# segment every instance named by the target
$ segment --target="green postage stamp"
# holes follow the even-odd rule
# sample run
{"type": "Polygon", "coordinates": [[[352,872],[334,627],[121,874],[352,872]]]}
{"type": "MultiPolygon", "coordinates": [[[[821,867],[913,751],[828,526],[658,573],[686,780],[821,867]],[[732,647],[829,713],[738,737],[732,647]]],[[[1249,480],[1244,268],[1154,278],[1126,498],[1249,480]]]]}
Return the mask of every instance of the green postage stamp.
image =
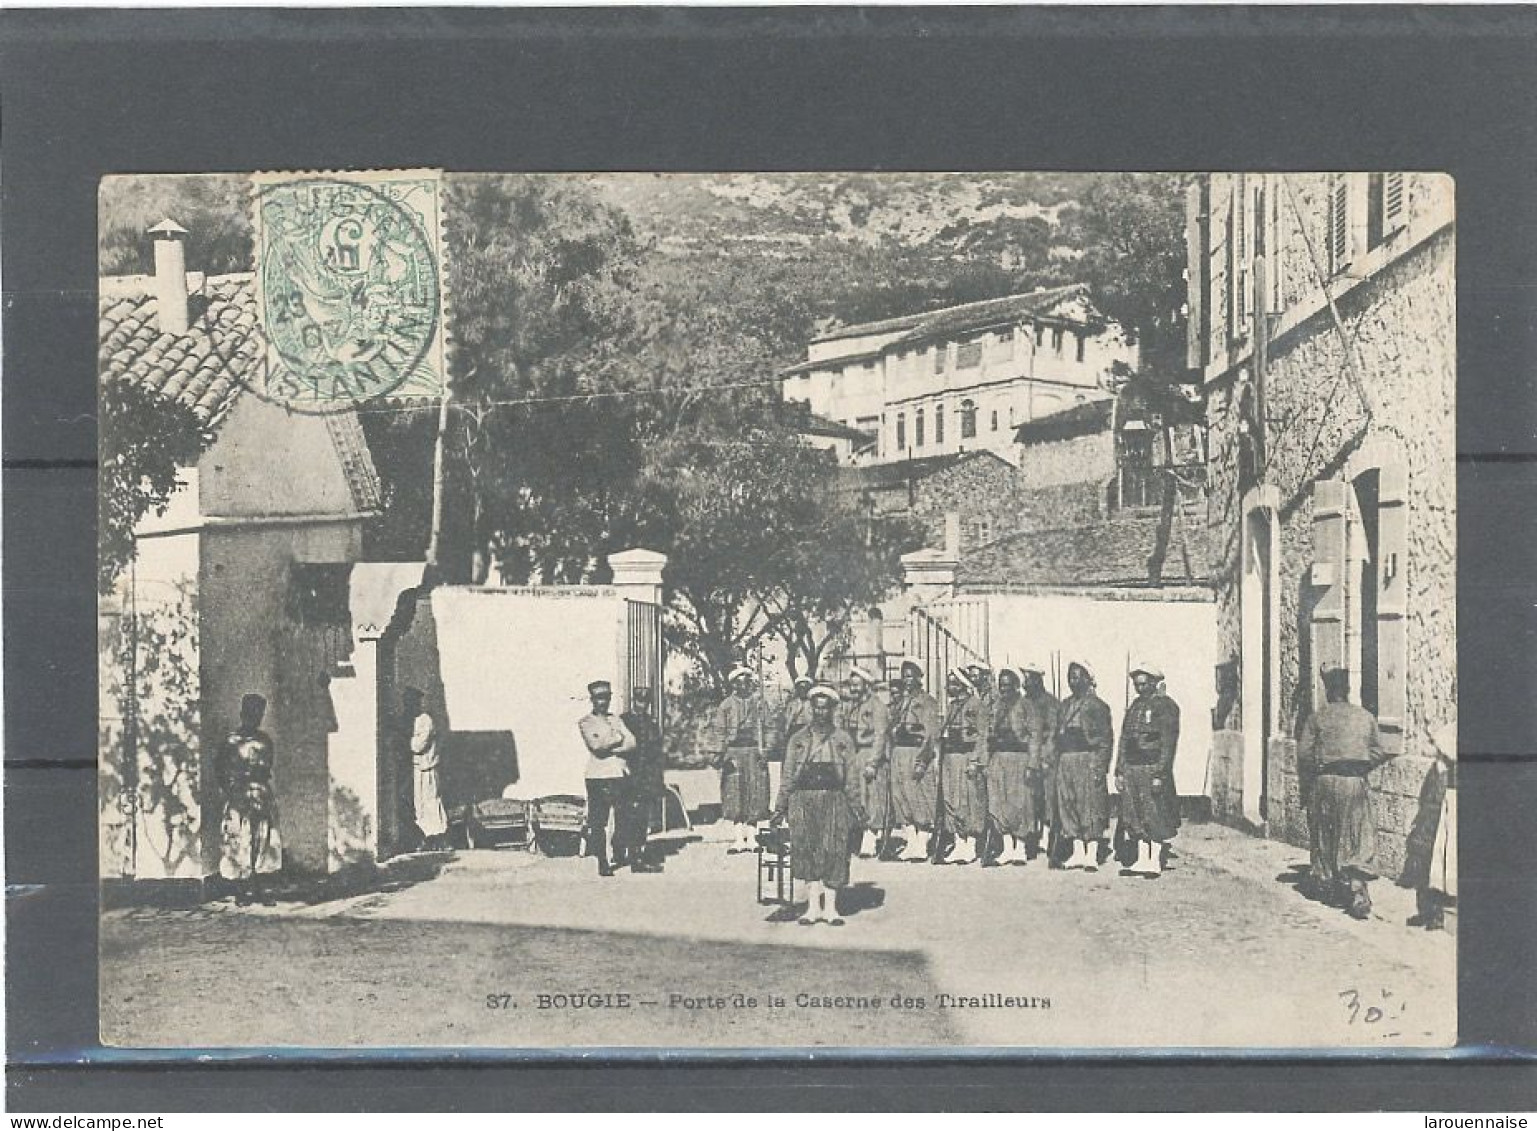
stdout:
{"type": "Polygon", "coordinates": [[[253,233],[255,298],[265,341],[265,363],[256,367],[257,394],[300,412],[328,412],[387,396],[434,396],[444,385],[441,176],[435,171],[259,175],[253,178],[255,194],[253,233]]]}

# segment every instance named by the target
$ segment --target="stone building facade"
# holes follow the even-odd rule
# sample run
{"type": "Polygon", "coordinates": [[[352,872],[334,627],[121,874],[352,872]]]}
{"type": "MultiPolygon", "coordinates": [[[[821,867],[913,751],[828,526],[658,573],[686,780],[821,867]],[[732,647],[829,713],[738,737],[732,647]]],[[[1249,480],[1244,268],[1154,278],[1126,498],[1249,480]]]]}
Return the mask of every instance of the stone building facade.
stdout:
{"type": "Polygon", "coordinates": [[[870,462],[900,461],[986,450],[1013,460],[1016,425],[1091,401],[1109,399],[1112,374],[1137,367],[1137,349],[1122,329],[1093,308],[1083,285],[1069,285],[837,328],[809,342],[807,360],[782,373],[783,399],[806,404],[811,412],[876,438],[873,448],[863,459],[870,462]]]}
{"type": "Polygon", "coordinates": [[[1352,697],[1374,711],[1396,760],[1372,775],[1381,871],[1396,876],[1435,750],[1431,735],[1456,718],[1455,503],[1455,291],[1453,191],[1450,179],[1440,175],[1352,174],[1219,174],[1192,189],[1189,201],[1190,363],[1206,381],[1210,453],[1209,501],[1219,658],[1235,679],[1236,703],[1215,720],[1211,788],[1215,813],[1299,845],[1308,841],[1297,775],[1297,733],[1321,699],[1320,666],[1339,663],[1352,671],[1352,697]]]}

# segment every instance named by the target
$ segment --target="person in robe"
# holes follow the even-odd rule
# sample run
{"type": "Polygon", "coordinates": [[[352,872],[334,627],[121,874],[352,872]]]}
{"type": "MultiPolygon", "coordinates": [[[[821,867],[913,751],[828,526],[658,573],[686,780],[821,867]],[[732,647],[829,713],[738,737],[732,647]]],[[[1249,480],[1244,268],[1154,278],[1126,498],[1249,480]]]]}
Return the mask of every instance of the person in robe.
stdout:
{"type": "Polygon", "coordinates": [[[1028,774],[1027,734],[1029,725],[1020,671],[1003,667],[998,673],[997,694],[992,704],[988,736],[991,753],[986,774],[989,815],[1001,834],[1002,850],[995,856],[983,860],[983,866],[1022,864],[1028,861],[1028,844],[1035,825],[1035,806],[1028,774]]]}
{"type": "Polygon", "coordinates": [[[1036,850],[1047,852],[1049,864],[1055,865],[1056,787],[1057,760],[1056,735],[1059,704],[1056,699],[1044,686],[1044,671],[1038,664],[1025,664],[1020,669],[1022,681],[1022,696],[1026,718],[1025,733],[1027,776],[1031,791],[1035,822],[1034,839],[1036,850]]]}
{"type": "Polygon", "coordinates": [[[1367,881],[1374,876],[1375,823],[1368,781],[1369,772],[1393,757],[1383,747],[1377,720],[1367,709],[1349,701],[1350,681],[1348,670],[1331,666],[1321,671],[1326,701],[1304,724],[1298,748],[1298,772],[1308,815],[1310,843],[1309,883],[1325,900],[1344,907],[1354,919],[1367,919],[1372,911],[1367,881]]]}
{"type": "Polygon", "coordinates": [[[901,664],[901,689],[889,712],[891,765],[890,771],[893,796],[893,820],[901,822],[902,861],[914,862],[927,860],[937,809],[937,773],[932,767],[940,726],[938,701],[923,687],[923,671],[919,663],[909,660],[901,664]]]}
{"type": "Polygon", "coordinates": [[[1097,871],[1101,844],[1108,830],[1109,798],[1107,779],[1113,756],[1113,719],[1110,707],[1097,696],[1095,680],[1086,663],[1072,662],[1068,666],[1067,681],[1070,693],[1060,706],[1057,729],[1058,763],[1056,777],[1058,836],[1071,841],[1072,849],[1064,868],[1097,871]]]}
{"type": "Polygon", "coordinates": [[[1173,765],[1179,736],[1180,712],[1176,703],[1162,691],[1163,673],[1154,665],[1145,662],[1130,672],[1136,694],[1124,717],[1114,772],[1115,786],[1121,802],[1121,818],[1128,837],[1136,843],[1138,856],[1121,874],[1156,878],[1162,874],[1163,854],[1169,840],[1175,836],[1180,824],[1173,778],[1173,765]]]}
{"type": "Polygon", "coordinates": [[[989,759],[986,712],[963,668],[955,667],[949,672],[946,685],[948,704],[941,728],[938,755],[940,810],[939,827],[946,841],[953,841],[953,849],[946,855],[943,843],[935,846],[931,856],[932,862],[964,865],[976,862],[984,847],[988,818],[986,769],[989,759]]]}
{"type": "Polygon", "coordinates": [[[418,689],[408,688],[403,692],[402,699],[412,766],[414,820],[420,835],[423,849],[433,852],[445,846],[448,825],[446,811],[441,797],[439,772],[441,760],[439,733],[432,715],[425,709],[423,695],[418,689]]]}
{"type": "Polygon", "coordinates": [[[965,667],[965,673],[975,689],[975,694],[979,704],[985,711],[990,713],[992,704],[997,694],[994,686],[993,673],[982,663],[974,663],[965,667]]]}
{"type": "Polygon", "coordinates": [[[636,750],[636,739],[620,718],[611,713],[612,687],[610,681],[598,680],[587,685],[592,711],[578,722],[578,730],[589,753],[585,776],[587,795],[587,852],[596,858],[600,877],[614,876],[613,857],[610,852],[610,822],[615,823],[617,835],[629,802],[629,768],[626,758],[636,750]]]}
{"type": "Polygon", "coordinates": [[[283,855],[273,777],[275,749],[271,736],[261,729],[267,704],[265,697],[251,692],[241,699],[239,727],[228,735],[218,751],[216,774],[224,799],[221,833],[220,875],[236,884],[236,904],[244,906],[258,900],[268,907],[276,903],[264,879],[278,873],[282,869],[283,855]]]}
{"type": "Polygon", "coordinates": [[[785,702],[781,725],[781,730],[786,745],[795,732],[810,724],[811,708],[808,696],[811,688],[816,682],[809,676],[803,674],[794,677],[792,694],[785,702]]]}
{"type": "Polygon", "coordinates": [[[730,694],[717,706],[713,729],[713,764],[720,770],[722,818],[731,833],[728,853],[749,852],[755,848],[756,826],[770,817],[773,799],[770,792],[769,757],[777,745],[777,713],[771,711],[763,695],[755,689],[753,672],[739,665],[729,673],[730,694]]]}
{"type": "Polygon", "coordinates": [[[860,837],[859,856],[866,858],[875,857],[884,847],[883,840],[890,827],[892,809],[889,748],[890,731],[888,707],[875,692],[876,679],[868,670],[855,665],[845,679],[845,696],[837,714],[838,726],[853,738],[860,766],[861,804],[866,819],[860,837]]]}
{"type": "Polygon", "coordinates": [[[648,839],[655,816],[659,825],[660,807],[665,795],[665,756],[662,733],[654,715],[652,688],[637,686],[632,689],[628,710],[620,715],[621,723],[635,737],[635,748],[628,758],[628,788],[623,822],[616,821],[616,863],[629,866],[632,872],[655,873],[663,871],[650,849],[648,839]]]}
{"type": "Polygon", "coordinates": [[[806,912],[799,920],[801,925],[820,923],[843,926],[836,904],[837,892],[849,883],[852,833],[861,825],[862,765],[852,737],[836,725],[835,713],[840,697],[834,688],[819,684],[808,693],[812,708],[811,724],[797,732],[788,745],[782,787],[773,810],[776,822],[789,822],[792,876],[804,883],[808,901],[806,912]]]}

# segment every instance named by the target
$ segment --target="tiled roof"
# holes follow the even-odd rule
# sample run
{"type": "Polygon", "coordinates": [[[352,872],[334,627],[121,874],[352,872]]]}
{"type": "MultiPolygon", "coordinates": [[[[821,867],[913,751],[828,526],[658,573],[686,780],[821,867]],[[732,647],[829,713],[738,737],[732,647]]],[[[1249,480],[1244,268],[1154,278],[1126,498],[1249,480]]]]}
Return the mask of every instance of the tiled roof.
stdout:
{"type": "Polygon", "coordinates": [[[252,377],[263,348],[248,275],[206,280],[202,293],[191,297],[191,325],[184,335],[163,334],[157,323],[157,302],[153,294],[104,288],[99,304],[99,373],[101,381],[127,380],[189,406],[204,424],[218,421],[243,391],[242,381],[252,377]]]}
{"type": "MultiPolygon", "coordinates": [[[[1154,548],[1160,516],[1156,509],[1138,509],[1064,528],[1027,530],[993,541],[966,554],[958,568],[958,583],[986,586],[1148,586],[1148,560],[1154,548]]],[[[1210,576],[1210,544],[1207,524],[1200,516],[1175,516],[1161,584],[1190,586],[1208,583],[1210,576]],[[1185,571],[1185,552],[1190,558],[1190,571],[1185,571]]]]}
{"type": "Polygon", "coordinates": [[[1084,402],[1025,422],[1016,427],[1016,441],[1025,444],[1057,441],[1107,430],[1110,426],[1114,403],[1112,398],[1084,402]]]}
{"type": "Polygon", "coordinates": [[[850,440],[856,442],[874,442],[874,435],[817,413],[808,413],[800,425],[800,431],[810,435],[825,436],[850,440]]]}
{"type": "Polygon", "coordinates": [[[844,326],[827,332],[813,339],[817,343],[885,333],[904,333],[904,340],[914,340],[938,334],[952,334],[966,330],[1000,323],[1023,316],[1044,314],[1051,306],[1074,294],[1085,291],[1084,284],[1071,284],[1007,296],[881,320],[844,326]]]}
{"type": "Polygon", "coordinates": [[[985,458],[995,461],[1005,467],[1013,468],[1007,461],[989,450],[951,453],[862,466],[838,468],[834,482],[837,489],[847,491],[876,490],[902,485],[914,480],[922,479],[953,467],[965,461],[985,458]]]}
{"type": "MultiPolygon", "coordinates": [[[[249,274],[206,278],[192,277],[188,330],[180,335],[163,332],[158,325],[158,305],[146,279],[102,279],[98,306],[98,371],[100,381],[128,381],[190,407],[201,422],[217,431],[230,410],[256,376],[264,346],[249,274]]],[[[330,414],[325,421],[358,511],[379,511],[383,494],[358,417],[351,411],[330,414]]]]}

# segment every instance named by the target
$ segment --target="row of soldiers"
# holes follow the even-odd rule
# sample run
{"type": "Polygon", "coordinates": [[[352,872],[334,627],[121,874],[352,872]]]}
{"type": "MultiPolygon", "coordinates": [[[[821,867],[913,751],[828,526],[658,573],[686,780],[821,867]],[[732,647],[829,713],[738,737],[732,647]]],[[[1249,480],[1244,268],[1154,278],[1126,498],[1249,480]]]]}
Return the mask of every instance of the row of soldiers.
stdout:
{"type": "MultiPolygon", "coordinates": [[[[1162,674],[1155,665],[1141,664],[1129,674],[1137,692],[1125,715],[1116,745],[1111,710],[1097,694],[1093,673],[1083,661],[1068,665],[1069,696],[1060,701],[1044,687],[1044,668],[1029,664],[991,672],[979,664],[947,672],[945,709],[925,687],[923,667],[910,660],[901,664],[900,677],[884,687],[869,670],[857,667],[848,673],[835,724],[851,738],[861,770],[861,856],[991,867],[1025,863],[1041,854],[1067,868],[1098,869],[1111,815],[1108,778],[1113,776],[1120,803],[1121,834],[1136,845],[1136,858],[1125,860],[1127,874],[1160,875],[1164,848],[1180,827],[1172,771],[1179,733],[1179,707],[1162,691],[1162,674]]],[[[721,775],[722,817],[733,829],[731,852],[752,850],[758,825],[771,815],[773,760],[812,719],[811,679],[797,679],[795,695],[779,710],[756,688],[752,671],[739,667],[730,673],[731,692],[716,709],[711,744],[721,775]]]]}

